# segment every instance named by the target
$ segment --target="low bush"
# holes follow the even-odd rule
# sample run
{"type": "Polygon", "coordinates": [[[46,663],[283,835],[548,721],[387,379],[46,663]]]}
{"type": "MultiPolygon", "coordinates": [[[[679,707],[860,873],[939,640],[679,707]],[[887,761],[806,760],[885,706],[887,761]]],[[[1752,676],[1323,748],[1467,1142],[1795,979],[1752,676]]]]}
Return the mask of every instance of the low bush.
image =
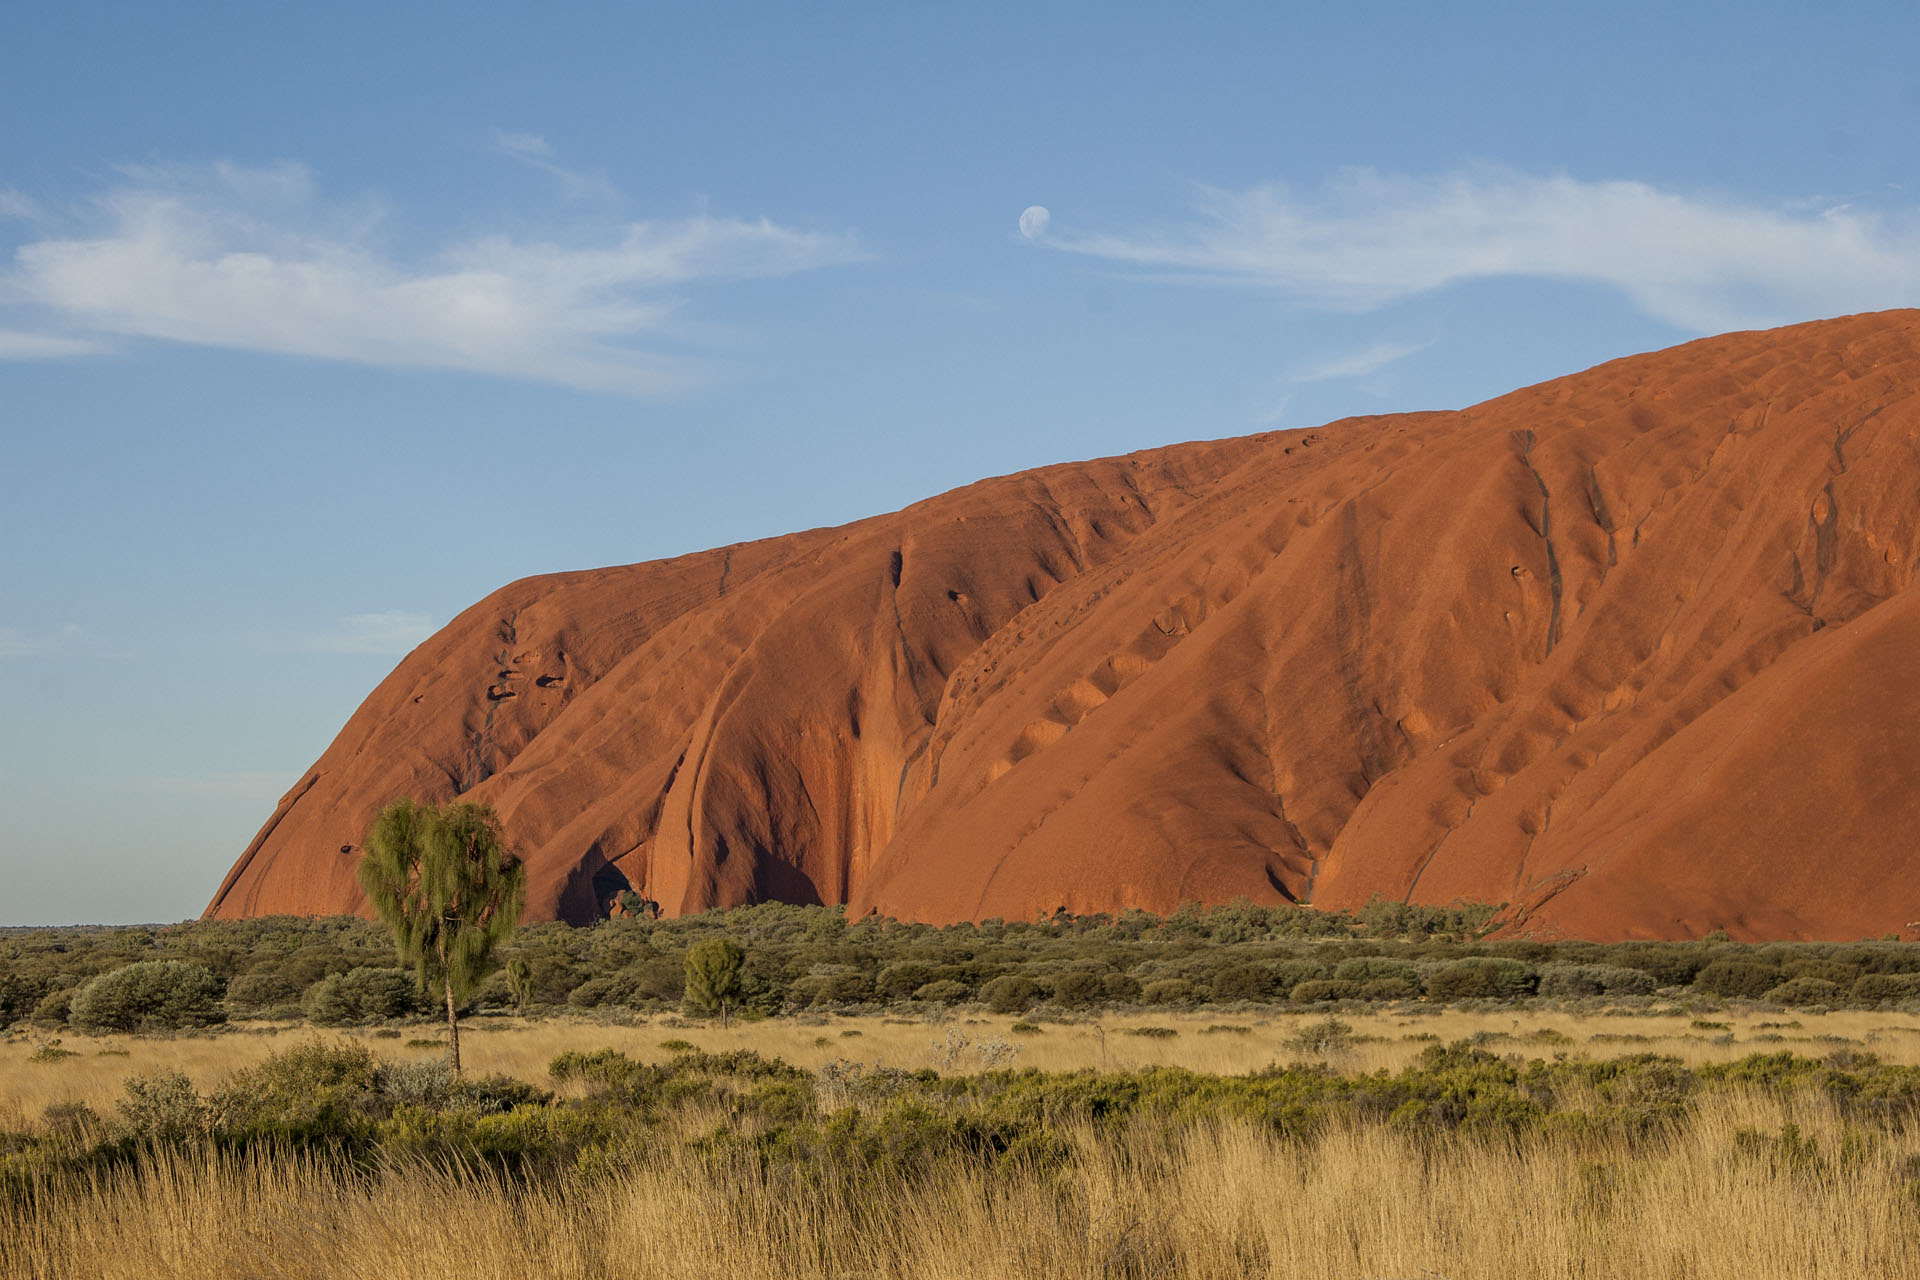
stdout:
{"type": "Polygon", "coordinates": [[[1359,984],[1380,981],[1404,982],[1410,989],[1419,981],[1418,969],[1412,961],[1373,956],[1349,958],[1336,966],[1331,977],[1338,981],[1359,984]]]}
{"type": "Polygon", "coordinates": [[[1144,985],[1141,995],[1142,1003],[1158,1006],[1173,1006],[1194,1004],[1201,998],[1202,993],[1190,980],[1179,978],[1167,978],[1153,981],[1144,985]]]}
{"type": "Polygon", "coordinates": [[[119,1104],[121,1118],[136,1137],[159,1142],[177,1142],[205,1133],[211,1125],[214,1113],[205,1100],[201,1098],[188,1077],[181,1073],[163,1071],[129,1077],[124,1083],[124,1095],[119,1104]]]}
{"type": "Polygon", "coordinates": [[[4,1030],[15,1022],[26,1019],[45,993],[45,983],[21,974],[0,971],[0,1030],[4,1030]]]}
{"type": "Polygon", "coordinates": [[[1222,968],[1213,976],[1210,993],[1215,1001],[1257,1001],[1271,998],[1277,991],[1277,978],[1271,966],[1260,964],[1242,964],[1222,968]]]}
{"type": "Polygon", "coordinates": [[[86,983],[73,995],[67,1021],[81,1030],[122,1032],[168,1030],[213,1025],[225,1020],[221,1004],[223,985],[217,976],[203,966],[176,961],[143,961],[102,974],[86,983]]]}
{"type": "Polygon", "coordinates": [[[1023,1013],[1035,1006],[1049,992],[1040,983],[1023,975],[1005,975],[989,982],[981,988],[980,997],[993,1012],[1004,1014],[1023,1013]]]}
{"type": "Polygon", "coordinates": [[[303,992],[288,975],[276,970],[244,973],[227,984],[225,997],[230,1007],[239,1012],[252,1013],[300,1002],[303,992]]]}
{"type": "Polygon", "coordinates": [[[60,1026],[68,1023],[73,999],[76,993],[76,988],[63,987],[48,992],[34,1006],[30,1019],[35,1023],[60,1026]]]}
{"type": "Polygon", "coordinates": [[[1537,991],[1542,997],[1574,998],[1604,995],[1651,995],[1658,987],[1653,975],[1644,970],[1597,964],[1548,964],[1541,968],[1537,991]]]}
{"type": "Polygon", "coordinates": [[[1855,1003],[1874,1005],[1884,1001],[1900,1002],[1920,999],[1920,973],[1867,973],[1856,980],[1851,989],[1850,998],[1855,1003]]]}
{"type": "Polygon", "coordinates": [[[1815,977],[1796,977],[1768,990],[1763,997],[1769,1001],[1793,1006],[1822,1005],[1829,1006],[1840,1002],[1846,996],[1846,989],[1835,982],[1815,977]]]}
{"type": "Polygon", "coordinates": [[[1444,1002],[1471,999],[1515,999],[1533,994],[1538,984],[1538,971],[1530,963],[1510,958],[1484,957],[1449,962],[1426,977],[1425,989],[1428,999],[1444,1002]]]}
{"type": "Polygon", "coordinates": [[[1694,988],[1708,994],[1725,998],[1759,998],[1781,983],[1784,975],[1778,967],[1742,960],[1717,960],[1700,969],[1693,979],[1694,988]]]}
{"type": "Polygon", "coordinates": [[[873,983],[874,995],[882,1001],[895,1001],[916,998],[918,990],[935,981],[936,975],[933,965],[919,962],[904,962],[890,965],[880,970],[873,983]]]}
{"type": "Polygon", "coordinates": [[[426,1006],[413,973],[403,969],[362,967],[321,979],[309,989],[303,1002],[308,1019],[320,1026],[358,1025],[422,1012],[426,1006]]]}

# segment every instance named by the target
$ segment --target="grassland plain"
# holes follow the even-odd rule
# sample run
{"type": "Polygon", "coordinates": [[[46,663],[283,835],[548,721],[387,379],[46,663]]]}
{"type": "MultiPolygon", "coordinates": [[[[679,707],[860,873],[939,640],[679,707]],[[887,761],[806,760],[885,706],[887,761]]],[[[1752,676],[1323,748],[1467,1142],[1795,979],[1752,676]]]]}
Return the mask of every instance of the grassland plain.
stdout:
{"type": "MultiPolygon", "coordinates": [[[[1784,1050],[1817,1057],[1840,1051],[1870,1052],[1887,1063],[1920,1066],[1920,1013],[1720,1008],[1706,1017],[1679,1005],[1583,1012],[1518,1008],[1430,1008],[1410,1001],[1402,1007],[1340,1012],[1333,1020],[1349,1029],[1328,1039],[1314,1034],[1328,1024],[1328,1013],[1204,1009],[1040,1022],[938,1011],[919,1018],[879,1015],[774,1017],[721,1029],[717,1023],[668,1016],[611,1021],[576,1016],[470,1018],[462,1029],[468,1070],[544,1083],[551,1060],[563,1053],[611,1048],[641,1062],[667,1062],[682,1045],[717,1054],[745,1049],[813,1071],[836,1061],[913,1070],[978,1070],[983,1064],[978,1047],[997,1042],[1014,1050],[1001,1064],[1050,1072],[1121,1071],[1170,1066],[1206,1074],[1239,1075],[1286,1061],[1319,1062],[1351,1074],[1404,1069],[1431,1043],[1465,1041],[1511,1056],[1598,1059],[1655,1053],[1694,1066],[1784,1050]]],[[[359,1043],[394,1060],[423,1061],[444,1054],[443,1034],[429,1018],[403,1026],[317,1031],[299,1024],[241,1023],[196,1033],[89,1036],[23,1030],[0,1039],[0,1113],[29,1118],[62,1101],[110,1111],[130,1074],[179,1071],[202,1089],[287,1047],[322,1039],[359,1043]]]]}
{"type": "Polygon", "coordinates": [[[1483,1277],[1920,1277],[1920,947],[1885,939],[1822,943],[1596,943],[1489,939],[1490,907],[1322,913],[1234,906],[1206,910],[928,928],[791,906],[525,930],[509,950],[520,980],[483,989],[466,1018],[464,1078],[444,1066],[444,1035],[377,929],[355,919],[206,922],[160,928],[9,931],[0,935],[0,1268],[6,1277],[809,1277],[1330,1277],[1383,1280],[1483,1277]],[[679,974],[692,944],[722,934],[747,945],[747,1007],[726,1027],[683,1008],[679,974]]]}
{"type": "Polygon", "coordinates": [[[594,1277],[1380,1277],[1694,1277],[1920,1277],[1920,1029],[1907,1014],[1648,1011],[1422,1010],[1412,1006],[1347,1017],[1253,1011],[1018,1024],[1010,1018],[783,1017],[722,1029],[673,1017],[617,1024],[581,1019],[477,1019],[470,1095],[447,1085],[431,1035],[244,1028],[169,1037],[16,1037],[0,1048],[0,1129],[10,1161],[42,1161],[0,1200],[0,1268],[20,1277],[594,1277]],[[193,1086],[169,1096],[152,1088],[175,1071],[193,1086]]]}

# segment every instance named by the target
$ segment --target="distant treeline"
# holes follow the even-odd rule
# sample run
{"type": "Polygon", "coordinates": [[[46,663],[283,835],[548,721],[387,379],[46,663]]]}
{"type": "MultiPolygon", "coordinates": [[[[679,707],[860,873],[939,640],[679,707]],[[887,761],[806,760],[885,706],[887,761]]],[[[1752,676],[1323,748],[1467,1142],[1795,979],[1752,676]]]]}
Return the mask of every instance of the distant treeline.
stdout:
{"type": "MultiPolygon", "coordinates": [[[[680,1007],[688,947],[705,937],[726,936],[746,947],[744,1011],[751,1015],[902,1006],[978,1005],[1007,1014],[1257,1003],[1325,1007],[1379,1001],[1627,1000],[1673,995],[1830,1007],[1920,1006],[1920,945],[1891,941],[1742,944],[1717,935],[1690,942],[1548,942],[1484,937],[1496,909],[1479,904],[1441,908],[1378,902],[1353,913],[1236,904],[1157,916],[1142,912],[933,927],[874,918],[849,921],[841,908],[765,904],[677,919],[619,919],[586,928],[541,923],[523,928],[500,955],[506,965],[473,998],[476,1010],[655,1012],[680,1007]]],[[[425,1012],[409,972],[397,968],[386,930],[355,917],[275,918],[153,926],[20,929],[0,936],[0,1028],[20,1022],[98,1030],[161,1029],[245,1018],[308,1019],[326,1026],[370,1022],[425,1012]]]]}

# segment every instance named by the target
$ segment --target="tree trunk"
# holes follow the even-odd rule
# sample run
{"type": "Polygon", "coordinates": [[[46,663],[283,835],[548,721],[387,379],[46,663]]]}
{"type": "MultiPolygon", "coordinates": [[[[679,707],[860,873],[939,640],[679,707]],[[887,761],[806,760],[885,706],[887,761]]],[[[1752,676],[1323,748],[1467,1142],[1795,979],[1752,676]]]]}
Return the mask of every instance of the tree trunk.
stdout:
{"type": "Polygon", "coordinates": [[[449,1055],[452,1068],[457,1076],[461,1070],[459,1036],[455,1002],[450,977],[443,982],[444,987],[449,1034],[449,1055]]]}

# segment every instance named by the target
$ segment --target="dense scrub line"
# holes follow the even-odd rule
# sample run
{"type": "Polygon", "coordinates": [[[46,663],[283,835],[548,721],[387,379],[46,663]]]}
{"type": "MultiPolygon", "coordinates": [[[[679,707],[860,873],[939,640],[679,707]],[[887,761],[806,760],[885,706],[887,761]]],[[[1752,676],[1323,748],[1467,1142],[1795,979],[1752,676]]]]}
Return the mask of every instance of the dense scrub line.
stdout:
{"type": "MultiPolygon", "coordinates": [[[[1894,942],[1738,944],[1719,938],[1677,943],[1548,942],[1485,939],[1492,907],[1423,908],[1381,903],[1354,914],[1241,904],[1205,910],[956,925],[942,928],[875,919],[848,922],[841,909],[770,904],[674,920],[624,919],[581,928],[529,925],[500,954],[506,965],[473,998],[476,1008],[657,1010],[678,1006],[684,994],[686,952],[702,939],[725,935],[747,947],[741,1010],[749,1016],[804,1010],[979,1004],[1001,1013],[1122,1007],[1182,1007],[1249,1002],[1333,1005],[1400,1000],[1638,999],[1661,993],[1799,1007],[1920,1008],[1920,945],[1894,942]]],[[[166,928],[16,930],[0,935],[0,1028],[16,1022],[88,1030],[147,1030],[206,1025],[230,1018],[307,1019],[319,1025],[351,1025],[419,1015],[426,1009],[412,973],[396,967],[388,934],[360,919],[195,922],[166,928]]]]}
{"type": "Polygon", "coordinates": [[[1653,1056],[1599,1062],[1503,1060],[1466,1044],[1435,1046],[1400,1074],[1356,1075],[1297,1064],[1230,1078],[1167,1070],[1099,1074],[992,1071],[962,1076],[837,1065],[813,1074],[749,1053],[687,1054],[650,1066],[608,1051],[561,1055],[545,1088],[507,1079],[457,1080],[439,1064],[384,1064],[362,1046],[313,1040],[200,1094],[181,1078],[137,1077],[112,1117],[63,1108],[1,1140],[0,1273],[25,1276],[887,1276],[1356,1276],[1543,1277],[1920,1276],[1920,1071],[1853,1056],[1820,1061],[1778,1053],[1696,1070],[1653,1056]]]}
{"type": "MultiPolygon", "coordinates": [[[[613,1050],[559,1054],[543,1086],[504,1076],[456,1076],[443,1060],[385,1062],[361,1041],[314,1038],[238,1071],[203,1094],[186,1076],[164,1072],[131,1076],[112,1115],[73,1101],[52,1104],[38,1122],[0,1133],[0,1178],[16,1192],[52,1174],[122,1165],[155,1146],[317,1152],[358,1165],[397,1157],[493,1168],[510,1177],[568,1177],[617,1164],[671,1131],[703,1150],[748,1154],[760,1164],[843,1172],[848,1178],[915,1175],[955,1157],[983,1169],[1049,1167],[1063,1157],[1062,1133],[1129,1122],[1247,1121],[1278,1137],[1306,1139],[1337,1123],[1378,1123],[1405,1135],[1654,1136],[1684,1121],[1702,1098],[1750,1089],[1817,1094],[1842,1118],[1868,1131],[1904,1130],[1920,1117],[1920,1070],[1849,1051],[1818,1060],[1784,1052],[1689,1068],[1676,1058],[1646,1054],[1603,1060],[1502,1058],[1465,1041],[1430,1045],[1400,1072],[1347,1073],[1321,1062],[1296,1062],[1232,1077],[1173,1068],[1061,1073],[999,1068],[945,1073],[834,1061],[815,1073],[744,1049],[716,1054],[687,1048],[663,1063],[642,1063],[613,1050]]],[[[992,1063],[990,1041],[974,1060],[992,1063]]]]}

